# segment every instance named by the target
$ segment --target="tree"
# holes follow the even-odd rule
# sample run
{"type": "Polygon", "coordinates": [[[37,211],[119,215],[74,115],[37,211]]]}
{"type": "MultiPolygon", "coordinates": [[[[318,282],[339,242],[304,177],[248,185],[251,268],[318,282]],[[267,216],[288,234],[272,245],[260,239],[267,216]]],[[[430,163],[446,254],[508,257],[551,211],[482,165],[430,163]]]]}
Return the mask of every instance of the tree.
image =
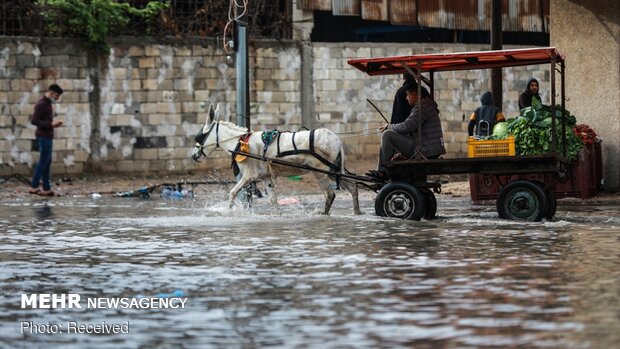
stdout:
{"type": "Polygon", "coordinates": [[[145,7],[141,9],[134,7],[127,3],[120,3],[115,0],[37,0],[37,4],[41,10],[41,14],[47,23],[47,29],[50,35],[66,35],[84,38],[89,47],[101,53],[108,53],[110,48],[106,41],[111,34],[116,33],[124,28],[135,18],[152,26],[154,19],[170,6],[168,2],[154,1],[149,1],[145,7]]]}

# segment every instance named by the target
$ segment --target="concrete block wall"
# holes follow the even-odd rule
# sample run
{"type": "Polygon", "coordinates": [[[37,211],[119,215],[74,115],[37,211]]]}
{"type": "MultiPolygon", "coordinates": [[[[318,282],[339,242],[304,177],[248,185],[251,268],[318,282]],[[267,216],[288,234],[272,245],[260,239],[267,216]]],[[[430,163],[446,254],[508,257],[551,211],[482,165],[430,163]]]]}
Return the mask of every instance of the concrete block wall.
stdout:
{"type": "Polygon", "coordinates": [[[47,43],[41,44],[37,40],[27,39],[25,40],[3,40],[0,44],[0,173],[29,173],[38,160],[38,155],[34,132],[35,128],[30,122],[30,116],[36,103],[45,89],[52,83],[59,83],[65,90],[64,103],[56,105],[55,111],[65,123],[64,127],[56,129],[54,147],[52,169],[53,173],[78,173],[83,171],[83,165],[88,157],[89,149],[90,125],[88,117],[89,109],[88,91],[90,87],[87,77],[87,58],[77,50],[62,44],[47,43]]]}
{"type": "Polygon", "coordinates": [[[551,0],[551,43],[566,55],[566,87],[570,99],[567,103],[567,109],[576,115],[579,123],[585,123],[591,125],[602,140],[603,172],[606,187],[612,190],[620,190],[620,23],[619,19],[620,5],[619,1],[594,0],[583,2],[567,0],[551,0]]]}
{"type": "MultiPolygon", "coordinates": [[[[179,45],[143,42],[139,39],[125,38],[113,42],[109,56],[105,57],[99,79],[98,123],[95,118],[90,94],[94,87],[87,69],[98,69],[87,65],[87,54],[78,43],[68,40],[48,40],[41,42],[34,38],[0,38],[0,174],[20,173],[29,175],[39,158],[35,145],[34,126],[28,121],[36,102],[51,83],[58,83],[65,90],[61,102],[55,105],[55,113],[66,124],[56,130],[53,155],[52,174],[79,173],[87,168],[110,172],[180,171],[200,170],[229,166],[229,154],[217,151],[209,161],[197,165],[189,159],[194,143],[193,137],[204,124],[209,103],[221,103],[223,120],[235,121],[235,69],[225,64],[224,51],[214,42],[186,43],[179,45]],[[100,137],[93,140],[91,136],[96,131],[100,137]]],[[[297,49],[292,43],[263,42],[253,45],[250,52],[251,80],[251,108],[253,129],[279,128],[296,130],[301,124],[300,101],[300,60],[297,49]]]]}
{"type": "Polygon", "coordinates": [[[214,45],[205,46],[190,44],[184,46],[164,45],[126,41],[115,44],[107,60],[107,66],[100,80],[101,94],[100,106],[101,110],[99,128],[101,139],[99,146],[94,152],[98,156],[97,164],[105,172],[185,171],[200,168],[189,159],[194,142],[193,137],[206,121],[206,110],[210,101],[221,100],[225,115],[230,114],[229,91],[234,90],[234,82],[229,77],[235,72],[223,62],[222,55],[214,45]]]}
{"type": "MultiPolygon", "coordinates": [[[[116,38],[112,43],[112,49],[99,68],[90,65],[86,52],[78,43],[70,40],[40,40],[36,38],[0,38],[0,174],[18,173],[30,174],[39,157],[33,145],[35,128],[27,120],[37,100],[48,85],[55,82],[65,89],[62,102],[56,105],[56,112],[66,125],[57,129],[52,174],[78,173],[87,169],[108,172],[187,171],[229,166],[229,154],[217,153],[210,160],[198,165],[189,160],[196,132],[204,125],[208,103],[221,103],[223,120],[235,121],[235,69],[226,64],[224,53],[215,41],[188,41],[173,43],[149,42],[140,38],[116,38]],[[92,78],[93,68],[99,72],[97,80],[92,78]]],[[[365,99],[372,99],[389,118],[395,91],[403,83],[398,76],[369,77],[348,65],[346,59],[422,53],[482,50],[482,45],[456,45],[345,43],[307,43],[303,46],[296,42],[253,41],[250,48],[251,120],[253,130],[275,129],[296,131],[301,126],[326,127],[341,134],[349,157],[377,158],[380,138],[376,130],[382,119],[365,99]],[[364,130],[371,135],[355,135],[350,132],[364,130]]],[[[490,88],[490,72],[486,71],[436,73],[436,99],[440,107],[448,156],[462,156],[466,151],[466,117],[477,107],[480,93],[490,88]]],[[[504,103],[508,116],[517,115],[516,99],[531,75],[540,79],[544,96],[547,100],[549,75],[546,67],[522,67],[505,70],[504,103]]]]}

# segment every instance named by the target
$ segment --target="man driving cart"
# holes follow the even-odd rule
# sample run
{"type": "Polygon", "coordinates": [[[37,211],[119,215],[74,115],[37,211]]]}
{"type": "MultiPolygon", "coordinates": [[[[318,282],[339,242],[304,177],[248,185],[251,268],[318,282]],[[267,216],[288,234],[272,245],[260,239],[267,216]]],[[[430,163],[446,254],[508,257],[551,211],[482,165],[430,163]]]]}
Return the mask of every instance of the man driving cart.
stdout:
{"type": "Polygon", "coordinates": [[[422,156],[428,159],[435,159],[446,153],[444,146],[443,136],[437,103],[431,97],[427,89],[422,86],[420,96],[418,94],[418,86],[415,81],[411,81],[406,84],[407,102],[413,107],[410,114],[403,122],[394,124],[384,124],[379,128],[382,132],[381,145],[377,170],[370,170],[366,175],[382,180],[387,180],[387,172],[382,163],[396,157],[412,158],[420,151],[422,156]],[[418,125],[421,124],[421,145],[417,145],[418,125]],[[418,99],[420,99],[420,103],[418,107],[418,99]]]}

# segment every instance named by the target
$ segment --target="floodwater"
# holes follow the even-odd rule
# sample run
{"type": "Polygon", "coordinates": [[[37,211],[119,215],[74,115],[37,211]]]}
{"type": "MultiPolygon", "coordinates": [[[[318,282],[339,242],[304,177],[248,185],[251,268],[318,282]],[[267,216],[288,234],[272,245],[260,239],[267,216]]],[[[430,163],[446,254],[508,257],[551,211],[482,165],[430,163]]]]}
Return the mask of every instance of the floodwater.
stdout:
{"type": "MultiPolygon", "coordinates": [[[[339,198],[329,218],[312,213],[322,205],[315,199],[301,197],[301,205],[289,205],[278,216],[262,201],[251,210],[225,209],[223,204],[204,203],[202,199],[175,201],[111,198],[29,198],[0,202],[0,270],[2,290],[0,306],[0,348],[252,348],[256,347],[303,348],[617,348],[620,341],[620,204],[559,206],[555,222],[517,223],[498,219],[493,207],[471,206],[466,199],[439,197],[438,220],[415,222],[375,217],[371,200],[362,201],[364,216],[352,216],[349,201],[339,198]],[[20,295],[36,293],[77,293],[83,298],[150,296],[175,292],[188,298],[184,309],[21,309],[20,295]],[[21,333],[21,321],[42,324],[77,322],[87,324],[128,324],[129,334],[21,333]]],[[[221,200],[225,194],[217,192],[211,200],[221,200]]]]}

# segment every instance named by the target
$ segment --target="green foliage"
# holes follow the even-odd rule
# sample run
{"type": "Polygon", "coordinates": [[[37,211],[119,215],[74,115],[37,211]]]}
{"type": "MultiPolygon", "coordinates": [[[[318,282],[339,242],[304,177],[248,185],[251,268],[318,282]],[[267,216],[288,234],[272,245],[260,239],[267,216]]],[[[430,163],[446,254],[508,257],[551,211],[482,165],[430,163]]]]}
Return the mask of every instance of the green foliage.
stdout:
{"type": "MultiPolygon", "coordinates": [[[[537,125],[543,127],[550,126],[552,113],[551,106],[544,105],[540,103],[533,103],[532,106],[521,109],[520,112],[521,116],[526,118],[537,125]]],[[[561,121],[561,118],[565,118],[568,126],[572,127],[576,125],[576,118],[567,110],[562,111],[561,105],[556,105],[555,109],[556,121],[558,126],[561,121]]]]}
{"type": "Polygon", "coordinates": [[[493,129],[492,135],[494,136],[494,139],[504,139],[509,136],[508,126],[507,122],[498,122],[500,123],[496,123],[493,129]]]}
{"type": "MultiPolygon", "coordinates": [[[[513,121],[508,126],[509,133],[515,136],[516,153],[520,155],[533,155],[549,153],[551,151],[552,137],[552,128],[550,123],[535,122],[525,116],[521,116],[513,121]]],[[[575,135],[571,126],[567,126],[565,131],[567,143],[567,158],[571,161],[577,159],[579,152],[583,146],[583,141],[575,135]]],[[[556,133],[558,145],[558,152],[561,153],[562,145],[562,133],[560,125],[556,126],[556,133]]],[[[543,120],[549,120],[552,118],[547,118],[543,120]]]]}
{"type": "Polygon", "coordinates": [[[126,3],[120,3],[115,0],[37,0],[37,4],[41,9],[41,14],[48,24],[48,29],[51,35],[72,35],[83,37],[91,48],[103,52],[109,52],[109,47],[106,41],[107,37],[114,32],[127,26],[130,22],[134,18],[150,23],[165,9],[169,7],[169,2],[151,1],[141,10],[126,3]]]}
{"type": "MultiPolygon", "coordinates": [[[[521,116],[512,121],[507,122],[508,126],[508,134],[515,137],[516,152],[520,155],[533,155],[549,153],[552,149],[552,111],[551,106],[545,105],[533,98],[532,101],[532,106],[521,109],[520,112],[521,116]]],[[[562,138],[561,123],[563,118],[566,123],[567,157],[569,161],[576,160],[581,149],[584,143],[573,131],[577,119],[566,110],[562,110],[561,105],[556,105],[555,109],[556,121],[556,136],[558,148],[558,152],[562,152],[562,138]]]]}

